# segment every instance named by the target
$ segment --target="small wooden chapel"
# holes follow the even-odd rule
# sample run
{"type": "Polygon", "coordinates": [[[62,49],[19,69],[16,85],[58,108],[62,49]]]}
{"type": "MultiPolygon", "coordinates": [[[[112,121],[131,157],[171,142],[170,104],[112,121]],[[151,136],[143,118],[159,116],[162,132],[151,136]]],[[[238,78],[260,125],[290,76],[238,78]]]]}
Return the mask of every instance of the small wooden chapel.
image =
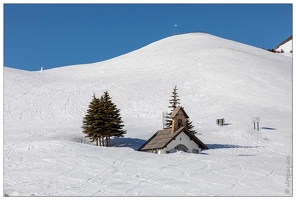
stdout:
{"type": "Polygon", "coordinates": [[[160,154],[163,154],[175,152],[176,150],[191,153],[201,153],[201,151],[209,148],[200,140],[186,128],[186,122],[189,118],[185,111],[183,107],[179,106],[174,110],[170,116],[172,120],[172,127],[169,129],[164,129],[158,131],[137,150],[142,151],[160,154]]]}

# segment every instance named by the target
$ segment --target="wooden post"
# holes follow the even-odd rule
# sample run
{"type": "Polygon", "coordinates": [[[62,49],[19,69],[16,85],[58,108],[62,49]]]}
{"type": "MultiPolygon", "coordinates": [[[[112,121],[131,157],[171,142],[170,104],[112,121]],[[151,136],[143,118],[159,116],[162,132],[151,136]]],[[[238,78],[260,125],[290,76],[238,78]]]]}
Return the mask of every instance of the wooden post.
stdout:
{"type": "Polygon", "coordinates": [[[254,129],[256,129],[256,122],[257,124],[257,129],[259,132],[259,127],[260,117],[254,117],[252,118],[252,122],[254,125],[254,129]]]}
{"type": "Polygon", "coordinates": [[[257,129],[259,132],[259,122],[257,122],[257,129]]]}

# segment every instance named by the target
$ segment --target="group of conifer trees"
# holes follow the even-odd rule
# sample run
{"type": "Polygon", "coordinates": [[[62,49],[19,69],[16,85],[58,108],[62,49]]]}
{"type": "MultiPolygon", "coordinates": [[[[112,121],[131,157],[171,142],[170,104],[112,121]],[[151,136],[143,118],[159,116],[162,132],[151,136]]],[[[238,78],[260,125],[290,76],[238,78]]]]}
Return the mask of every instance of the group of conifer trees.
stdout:
{"type": "MultiPolygon", "coordinates": [[[[112,101],[107,90],[100,98],[96,98],[93,94],[93,99],[90,103],[88,108],[87,113],[83,119],[83,127],[82,125],[83,133],[87,135],[85,137],[89,138],[91,142],[96,142],[96,146],[104,146],[111,147],[111,142],[110,138],[115,137],[123,137],[126,132],[123,128],[124,127],[123,122],[120,116],[120,111],[112,101]]],[[[172,125],[172,120],[170,116],[174,110],[180,104],[177,92],[177,87],[176,85],[172,93],[172,99],[169,100],[171,110],[166,117],[166,121],[165,128],[169,129],[172,125]]],[[[193,128],[192,122],[188,119],[186,122],[186,127],[191,133],[195,134],[197,132],[193,128]]]]}
{"type": "Polygon", "coordinates": [[[93,94],[93,99],[90,103],[89,108],[83,120],[83,131],[86,135],[85,137],[89,138],[91,142],[95,141],[97,146],[106,146],[110,148],[111,144],[110,137],[123,137],[126,132],[123,128],[124,127],[123,122],[120,116],[120,111],[112,101],[107,90],[100,98],[96,98],[93,94]]]}

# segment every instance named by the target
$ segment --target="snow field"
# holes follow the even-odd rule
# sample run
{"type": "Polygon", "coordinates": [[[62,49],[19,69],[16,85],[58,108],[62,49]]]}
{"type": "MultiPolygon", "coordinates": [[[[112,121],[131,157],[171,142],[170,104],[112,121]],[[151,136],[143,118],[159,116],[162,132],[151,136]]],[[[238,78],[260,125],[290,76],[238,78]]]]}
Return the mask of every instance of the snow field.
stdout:
{"type": "Polygon", "coordinates": [[[4,67],[4,194],[10,196],[291,196],[292,188],[286,184],[287,179],[287,158],[292,155],[292,59],[287,57],[203,33],[192,33],[165,38],[133,52],[103,62],[52,69],[41,72],[28,72],[4,67]],[[159,155],[135,151],[158,130],[162,128],[162,111],[168,111],[168,101],[176,84],[182,105],[192,121],[198,133],[197,135],[210,149],[198,155],[179,152],[173,154],[159,155]],[[110,148],[93,146],[85,139],[81,127],[83,118],[94,93],[99,97],[106,89],[119,109],[127,131],[125,138],[112,139],[111,143],[115,146],[110,148]],[[261,117],[260,131],[254,130],[251,121],[252,117],[261,117]],[[217,118],[225,118],[226,124],[223,128],[216,125],[217,118]]]}

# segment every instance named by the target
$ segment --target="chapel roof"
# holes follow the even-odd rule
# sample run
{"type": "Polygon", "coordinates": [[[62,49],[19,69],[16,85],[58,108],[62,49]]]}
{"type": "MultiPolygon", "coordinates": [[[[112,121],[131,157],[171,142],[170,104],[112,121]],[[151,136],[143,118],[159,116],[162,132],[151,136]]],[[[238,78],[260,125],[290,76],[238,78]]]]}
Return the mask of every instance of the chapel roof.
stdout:
{"type": "Polygon", "coordinates": [[[186,127],[181,127],[173,133],[172,135],[171,130],[172,129],[165,129],[157,131],[150,139],[139,148],[139,151],[143,151],[155,149],[161,149],[165,147],[175,138],[182,132],[183,132],[187,135],[197,144],[202,148],[200,149],[208,149],[208,147],[193,134],[188,131],[186,127]]]}
{"type": "Polygon", "coordinates": [[[174,118],[176,115],[180,110],[184,113],[185,117],[185,118],[189,118],[189,117],[185,111],[184,111],[183,107],[179,106],[177,107],[176,107],[170,116],[170,118],[174,118]]]}

